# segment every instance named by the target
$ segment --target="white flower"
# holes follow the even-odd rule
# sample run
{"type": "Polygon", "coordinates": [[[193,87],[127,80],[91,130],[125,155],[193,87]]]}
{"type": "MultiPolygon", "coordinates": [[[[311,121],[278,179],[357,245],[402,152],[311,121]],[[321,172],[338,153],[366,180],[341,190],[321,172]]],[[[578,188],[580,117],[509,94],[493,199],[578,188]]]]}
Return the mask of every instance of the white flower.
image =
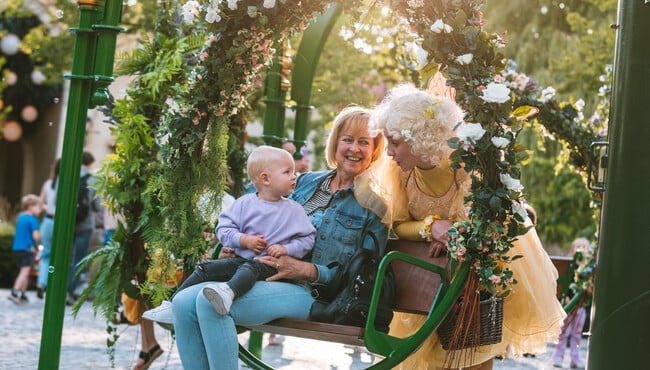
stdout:
{"type": "Polygon", "coordinates": [[[473,54],[469,53],[468,53],[456,57],[456,62],[462,65],[468,65],[473,59],[473,54]]]}
{"type": "Polygon", "coordinates": [[[510,142],[511,141],[506,138],[496,136],[498,137],[493,137],[492,136],[491,141],[495,147],[500,148],[504,148],[508,146],[510,142]]]}
{"type": "Polygon", "coordinates": [[[276,0],[264,0],[263,5],[263,7],[269,9],[274,8],[276,4],[276,0]]]}
{"type": "Polygon", "coordinates": [[[520,180],[512,178],[509,174],[500,174],[500,179],[501,181],[508,189],[512,191],[521,192],[524,188],[522,184],[521,185],[520,180]]]}
{"type": "Polygon", "coordinates": [[[127,0],[127,1],[126,5],[131,7],[137,5],[137,0],[127,0]]]}
{"type": "Polygon", "coordinates": [[[430,29],[435,33],[449,33],[453,31],[453,28],[442,21],[442,19],[438,19],[431,25],[430,29]]]}
{"type": "Polygon", "coordinates": [[[406,142],[407,141],[413,141],[414,139],[410,130],[406,129],[402,129],[400,133],[406,142]]]}
{"type": "Polygon", "coordinates": [[[574,103],[576,104],[574,104],[577,111],[581,112],[583,109],[585,105],[585,103],[583,99],[579,99],[579,100],[574,103]]]}
{"type": "Polygon", "coordinates": [[[160,146],[163,146],[167,144],[169,140],[169,133],[159,136],[157,141],[160,146]]]}
{"type": "Polygon", "coordinates": [[[199,13],[200,5],[197,1],[193,0],[191,0],[184,4],[182,8],[183,12],[183,18],[185,22],[190,23],[193,21],[194,16],[197,16],[199,13]]]}
{"type": "Polygon", "coordinates": [[[237,2],[240,0],[228,0],[227,5],[230,10],[236,10],[237,8],[237,2]]]}
{"type": "MultiPolygon", "coordinates": [[[[512,209],[513,213],[518,214],[524,221],[528,218],[528,214],[524,205],[521,201],[513,201],[512,204],[512,209]]],[[[524,222],[519,222],[522,223],[524,222]]]]}
{"type": "Polygon", "coordinates": [[[543,89],[541,93],[542,95],[539,101],[546,102],[556,95],[556,91],[552,86],[551,88],[550,86],[544,89],[543,89]]]}
{"type": "Polygon", "coordinates": [[[217,23],[220,22],[222,18],[219,14],[219,9],[210,7],[209,9],[208,7],[205,17],[205,21],[210,24],[217,22],[217,23]]]}
{"type": "Polygon", "coordinates": [[[428,52],[421,47],[419,45],[416,50],[416,57],[418,65],[420,69],[426,66],[428,63],[429,58],[428,57],[428,52]]]}
{"type": "Polygon", "coordinates": [[[483,92],[482,99],[487,102],[494,103],[503,103],[510,99],[510,89],[505,86],[505,85],[497,83],[489,83],[483,92]]]}
{"type": "Polygon", "coordinates": [[[470,145],[475,143],[482,138],[486,131],[482,128],[481,124],[477,123],[469,123],[464,126],[461,129],[458,133],[459,140],[464,142],[465,149],[468,149],[470,145]]]}

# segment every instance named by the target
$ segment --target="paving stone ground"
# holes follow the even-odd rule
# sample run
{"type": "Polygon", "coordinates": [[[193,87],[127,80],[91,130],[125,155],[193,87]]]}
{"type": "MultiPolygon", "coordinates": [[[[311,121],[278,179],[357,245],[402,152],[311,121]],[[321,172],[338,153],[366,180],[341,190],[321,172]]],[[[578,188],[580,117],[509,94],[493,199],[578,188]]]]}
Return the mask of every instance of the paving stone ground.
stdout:
{"type": "MultiPolygon", "coordinates": [[[[9,290],[0,288],[0,337],[2,341],[0,345],[0,369],[37,369],[39,365],[39,357],[41,333],[43,325],[44,300],[39,300],[32,291],[28,292],[29,303],[19,306],[8,300],[9,290]]],[[[268,346],[265,334],[264,342],[263,359],[278,369],[307,370],[323,370],[364,369],[374,362],[374,357],[367,353],[355,352],[353,348],[339,344],[289,337],[284,337],[281,345],[268,346]]],[[[71,308],[66,306],[59,361],[59,369],[72,370],[95,369],[111,369],[111,362],[107,353],[106,341],[108,337],[105,324],[102,318],[94,316],[90,302],[84,305],[77,316],[73,318],[71,308]]],[[[136,362],[140,348],[140,335],[139,326],[119,325],[120,337],[115,347],[114,369],[131,369],[136,362]]],[[[167,369],[174,370],[182,368],[173,338],[167,330],[156,326],[156,336],[161,347],[165,352],[149,368],[153,370],[167,369]]],[[[553,369],[551,358],[553,347],[550,343],[545,354],[532,358],[509,359],[495,362],[494,370],[518,370],[553,369]]],[[[586,340],[583,340],[582,357],[586,359],[586,340]]],[[[246,343],[247,335],[241,334],[240,343],[246,343]]],[[[568,352],[564,364],[565,368],[569,367],[568,352]]]]}

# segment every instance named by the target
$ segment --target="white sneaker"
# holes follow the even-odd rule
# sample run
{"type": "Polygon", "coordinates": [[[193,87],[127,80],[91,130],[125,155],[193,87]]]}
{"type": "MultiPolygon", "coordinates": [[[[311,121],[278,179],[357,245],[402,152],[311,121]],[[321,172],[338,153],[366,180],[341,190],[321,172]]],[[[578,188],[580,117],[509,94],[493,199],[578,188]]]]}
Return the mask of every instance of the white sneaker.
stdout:
{"type": "Polygon", "coordinates": [[[158,307],[145,311],[142,316],[143,318],[160,323],[173,324],[172,302],[166,300],[161,302],[161,303],[158,307]]]}
{"type": "Polygon", "coordinates": [[[215,284],[210,284],[204,287],[202,291],[204,296],[206,297],[211,304],[213,308],[218,314],[223,315],[228,314],[234,298],[234,293],[230,287],[225,283],[213,283],[215,284]]]}

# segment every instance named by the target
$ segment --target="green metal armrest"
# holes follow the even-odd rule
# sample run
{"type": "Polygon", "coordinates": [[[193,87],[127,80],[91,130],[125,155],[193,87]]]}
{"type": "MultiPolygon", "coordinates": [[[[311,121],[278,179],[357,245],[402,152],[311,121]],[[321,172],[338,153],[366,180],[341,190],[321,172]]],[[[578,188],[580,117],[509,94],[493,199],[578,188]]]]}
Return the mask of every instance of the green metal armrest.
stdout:
{"type": "Polygon", "coordinates": [[[386,356],[384,360],[368,368],[371,369],[390,369],[397,365],[419,348],[422,344],[438,327],[451,310],[453,306],[460,296],[465,287],[469,272],[469,263],[464,263],[456,267],[454,263],[452,267],[456,273],[448,280],[447,271],[441,267],[399,251],[391,251],[383,258],[379,268],[378,277],[376,281],[369,311],[369,317],[365,327],[364,336],[364,341],[369,351],[386,356]],[[440,275],[441,282],[426,319],[422,326],[413,334],[402,339],[376,330],[374,326],[374,320],[378,305],[380,291],[387,267],[394,260],[400,260],[440,275]]]}

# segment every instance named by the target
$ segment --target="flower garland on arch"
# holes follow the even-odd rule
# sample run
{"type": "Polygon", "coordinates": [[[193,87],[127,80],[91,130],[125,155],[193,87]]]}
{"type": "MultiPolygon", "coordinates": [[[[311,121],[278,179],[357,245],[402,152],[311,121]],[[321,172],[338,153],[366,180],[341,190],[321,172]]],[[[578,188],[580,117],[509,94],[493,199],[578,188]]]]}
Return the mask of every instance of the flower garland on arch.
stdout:
{"type": "Polygon", "coordinates": [[[449,231],[450,240],[448,246],[451,257],[459,261],[470,260],[472,269],[478,276],[478,286],[494,295],[507,296],[516,280],[507,264],[520,256],[510,256],[509,252],[515,238],[529,230],[525,225],[526,215],[523,200],[519,164],[528,158],[526,148],[515,141],[522,127],[522,122],[534,109],[528,105],[513,109],[514,95],[509,88],[494,79],[505,67],[505,57],[497,50],[505,45],[501,35],[491,35],[483,30],[485,23],[479,8],[483,1],[466,0],[454,2],[440,1],[425,2],[409,1],[392,1],[397,10],[408,19],[421,37],[421,47],[426,53],[427,65],[421,70],[425,76],[440,71],[447,80],[447,84],[456,90],[456,100],[467,113],[465,119],[467,123],[449,143],[453,151],[450,157],[453,168],[466,170],[472,178],[472,188],[465,202],[470,205],[467,221],[456,222],[449,231]]]}

